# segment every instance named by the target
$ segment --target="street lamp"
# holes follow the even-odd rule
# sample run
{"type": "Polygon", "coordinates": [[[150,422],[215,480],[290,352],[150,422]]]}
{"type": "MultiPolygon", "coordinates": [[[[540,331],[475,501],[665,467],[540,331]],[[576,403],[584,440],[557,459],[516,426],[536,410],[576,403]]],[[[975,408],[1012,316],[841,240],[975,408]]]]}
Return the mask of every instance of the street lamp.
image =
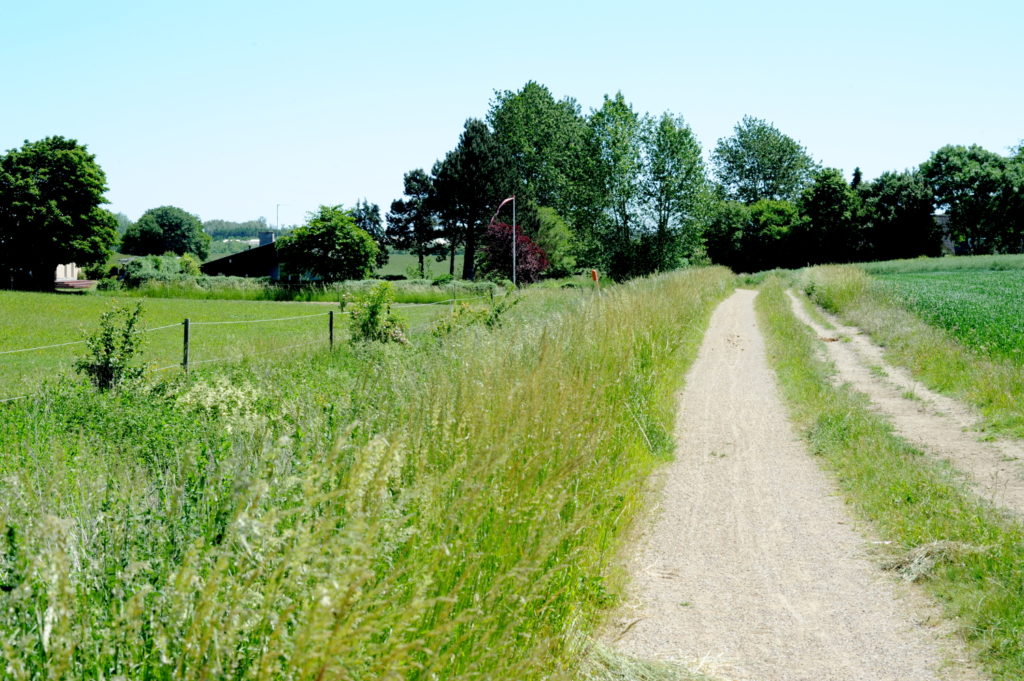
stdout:
{"type": "Polygon", "coordinates": [[[517,260],[516,247],[516,212],[515,195],[505,199],[500,203],[489,223],[493,224],[495,219],[503,206],[512,201],[512,280],[514,287],[517,283],[516,264],[517,260]]]}

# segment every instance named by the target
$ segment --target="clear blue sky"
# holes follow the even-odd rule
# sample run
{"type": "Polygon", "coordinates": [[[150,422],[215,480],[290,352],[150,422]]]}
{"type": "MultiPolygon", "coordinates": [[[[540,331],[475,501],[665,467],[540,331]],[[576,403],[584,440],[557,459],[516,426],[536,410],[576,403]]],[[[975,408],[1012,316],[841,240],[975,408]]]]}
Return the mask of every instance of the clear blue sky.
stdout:
{"type": "Polygon", "coordinates": [[[87,144],[108,175],[110,208],[136,219],[145,209],[170,203],[209,219],[244,220],[264,216],[273,224],[278,203],[282,224],[297,223],[320,203],[350,205],[363,196],[386,208],[400,193],[403,172],[430,165],[455,145],[466,117],[484,117],[495,90],[517,89],[531,79],[547,85],[557,97],[573,96],[586,112],[620,89],[638,112],[683,114],[707,151],[746,114],[766,119],[803,144],[817,161],[850,172],[859,165],[869,179],[886,170],[916,166],[943,144],[977,144],[1001,153],[1024,138],[1024,5],[1017,0],[977,0],[967,3],[906,1],[792,1],[566,3],[550,0],[513,3],[265,1],[5,0],[0,8],[0,151],[56,133],[87,144]]]}

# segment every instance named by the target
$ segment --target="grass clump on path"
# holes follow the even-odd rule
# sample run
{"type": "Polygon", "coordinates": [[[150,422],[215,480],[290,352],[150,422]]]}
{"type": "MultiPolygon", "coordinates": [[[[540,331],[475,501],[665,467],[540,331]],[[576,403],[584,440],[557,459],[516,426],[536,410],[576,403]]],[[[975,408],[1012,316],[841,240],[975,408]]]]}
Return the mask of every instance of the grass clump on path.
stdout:
{"type": "Polygon", "coordinates": [[[902,306],[877,282],[856,266],[823,266],[806,269],[802,276],[803,287],[813,301],[867,332],[876,342],[885,347],[888,358],[894,363],[905,367],[932,389],[953,395],[974,405],[983,415],[987,428],[1024,438],[1024,375],[1020,363],[1007,359],[982,355],[969,349],[942,330],[930,325],[902,306]]]}
{"type": "Polygon", "coordinates": [[[516,306],[501,329],[475,325],[439,340],[424,332],[408,344],[342,344],[333,352],[307,353],[291,361],[248,360],[101,394],[80,383],[59,385],[29,399],[0,406],[0,674],[5,679],[514,679],[571,678],[588,648],[583,642],[614,598],[608,579],[622,532],[641,504],[644,477],[671,454],[672,394],[695,354],[712,308],[732,289],[732,274],[709,268],[639,281],[604,292],[544,291],[516,306]]]}
{"type": "Polygon", "coordinates": [[[814,453],[824,458],[848,499],[861,515],[871,521],[882,538],[890,540],[913,560],[919,553],[933,558],[926,575],[915,573],[943,605],[996,679],[1024,679],[1024,556],[1024,530],[1019,522],[991,508],[967,491],[955,472],[944,464],[928,458],[893,434],[891,426],[871,411],[865,397],[831,383],[829,370],[816,352],[814,335],[794,317],[780,281],[768,280],[757,299],[758,318],[767,338],[769,358],[779,377],[782,391],[796,422],[804,430],[814,453]],[[961,547],[955,551],[934,551],[934,547],[961,547]]]}

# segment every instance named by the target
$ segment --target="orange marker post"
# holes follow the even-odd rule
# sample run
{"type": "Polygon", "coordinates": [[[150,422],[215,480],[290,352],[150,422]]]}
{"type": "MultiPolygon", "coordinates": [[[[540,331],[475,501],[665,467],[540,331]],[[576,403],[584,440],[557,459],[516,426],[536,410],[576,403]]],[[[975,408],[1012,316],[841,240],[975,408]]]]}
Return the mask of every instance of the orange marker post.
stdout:
{"type": "Polygon", "coordinates": [[[591,277],[594,283],[597,290],[600,290],[599,277],[598,270],[592,268],[591,273],[591,277]]]}

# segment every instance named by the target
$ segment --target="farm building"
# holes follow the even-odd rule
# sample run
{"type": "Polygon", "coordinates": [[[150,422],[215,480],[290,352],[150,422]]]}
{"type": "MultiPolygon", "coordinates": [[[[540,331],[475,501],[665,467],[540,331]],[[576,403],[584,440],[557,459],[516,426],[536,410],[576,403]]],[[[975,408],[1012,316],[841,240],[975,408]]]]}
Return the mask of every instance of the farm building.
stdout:
{"type": "Polygon", "coordinates": [[[280,279],[280,262],[274,232],[261,232],[259,246],[205,263],[199,267],[204,274],[214,276],[268,277],[274,280],[280,279]]]}

